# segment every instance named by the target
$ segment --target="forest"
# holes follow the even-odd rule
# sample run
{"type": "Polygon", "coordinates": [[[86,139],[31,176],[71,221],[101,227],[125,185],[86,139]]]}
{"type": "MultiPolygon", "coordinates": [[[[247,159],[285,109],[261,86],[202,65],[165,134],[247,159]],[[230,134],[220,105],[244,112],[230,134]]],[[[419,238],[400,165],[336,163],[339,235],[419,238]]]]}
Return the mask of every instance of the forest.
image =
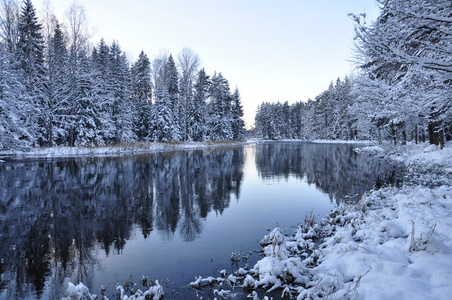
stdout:
{"type": "Polygon", "coordinates": [[[223,141],[243,139],[244,133],[243,109],[238,88],[231,92],[227,79],[220,72],[209,76],[201,66],[198,54],[189,48],[183,48],[175,58],[171,53],[162,53],[151,61],[143,51],[135,62],[130,62],[116,40],[109,46],[103,39],[94,47],[89,41],[90,37],[84,8],[74,2],[67,12],[67,23],[61,23],[49,11],[39,20],[31,0],[24,0],[21,4],[14,0],[1,0],[0,7],[0,150],[27,150],[37,147],[70,146],[91,147],[141,141],[174,142],[197,141],[223,141]]]}
{"type": "Polygon", "coordinates": [[[291,104],[287,102],[263,103],[259,106],[255,119],[255,131],[258,138],[269,139],[320,139],[369,140],[388,141],[395,144],[403,144],[411,141],[418,142],[427,140],[432,144],[444,147],[446,141],[452,138],[452,3],[448,0],[375,0],[381,10],[377,19],[371,23],[366,22],[366,14],[349,15],[355,25],[355,42],[354,61],[357,67],[357,73],[331,83],[327,90],[321,93],[313,100],[291,104]]]}
{"type": "MultiPolygon", "coordinates": [[[[95,46],[91,43],[84,7],[74,3],[67,12],[66,23],[61,23],[48,11],[39,20],[31,0],[1,0],[0,6],[0,150],[27,150],[37,147],[70,146],[91,147],[143,141],[160,142],[213,141],[242,140],[245,136],[242,104],[238,88],[231,90],[227,79],[219,72],[209,76],[201,66],[199,55],[189,48],[183,48],[175,57],[170,53],[161,53],[152,60],[142,51],[137,60],[131,63],[116,40],[109,45],[102,39],[95,46]]],[[[375,0],[380,9],[380,16],[369,24],[365,14],[349,14],[355,26],[354,57],[356,72],[337,80],[315,98],[290,104],[286,102],[262,103],[256,111],[254,134],[261,139],[300,139],[309,140],[324,139],[388,141],[397,144],[426,141],[444,148],[445,141],[452,139],[452,4],[447,0],[375,0]]]]}

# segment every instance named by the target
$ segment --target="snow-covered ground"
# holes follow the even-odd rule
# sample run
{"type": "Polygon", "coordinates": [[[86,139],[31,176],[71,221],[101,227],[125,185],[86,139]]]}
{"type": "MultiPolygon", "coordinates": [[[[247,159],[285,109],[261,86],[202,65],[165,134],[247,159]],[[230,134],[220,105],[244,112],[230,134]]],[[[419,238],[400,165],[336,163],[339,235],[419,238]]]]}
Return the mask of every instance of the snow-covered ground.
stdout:
{"type": "MultiPolygon", "coordinates": [[[[241,289],[252,299],[284,298],[293,299],[451,299],[452,291],[452,143],[448,143],[443,151],[434,146],[423,145],[409,145],[397,148],[374,146],[365,147],[358,150],[373,155],[384,155],[391,159],[403,162],[406,166],[407,172],[403,186],[399,187],[390,186],[366,192],[357,203],[343,203],[322,221],[316,223],[310,215],[298,227],[294,233],[287,234],[277,227],[261,240],[263,257],[253,266],[240,268],[234,274],[226,274],[225,270],[220,271],[217,277],[200,277],[188,284],[194,288],[213,289],[216,299],[233,299],[234,290],[241,289]]],[[[68,290],[69,299],[76,299],[83,287],[71,285],[68,290]]],[[[161,289],[157,286],[152,288],[160,293],[161,289]]]]}

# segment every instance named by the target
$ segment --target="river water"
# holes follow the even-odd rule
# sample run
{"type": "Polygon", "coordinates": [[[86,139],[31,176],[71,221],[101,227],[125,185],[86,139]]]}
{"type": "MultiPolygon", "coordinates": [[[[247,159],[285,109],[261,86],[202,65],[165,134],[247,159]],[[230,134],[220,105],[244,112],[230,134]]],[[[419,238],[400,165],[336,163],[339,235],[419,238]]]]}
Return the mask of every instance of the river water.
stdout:
{"type": "Polygon", "coordinates": [[[196,292],[186,286],[199,275],[217,277],[219,270],[233,271],[237,266],[231,263],[230,256],[233,251],[248,259],[241,264],[252,266],[260,257],[254,250],[260,249],[259,242],[269,229],[279,226],[290,234],[311,210],[319,220],[339,203],[356,199],[362,193],[374,187],[395,183],[400,170],[386,162],[352,151],[357,146],[334,144],[315,144],[296,142],[267,142],[236,147],[147,154],[138,156],[49,159],[7,159],[0,167],[0,299],[62,299],[68,282],[83,282],[99,296],[102,284],[107,288],[106,295],[113,296],[116,283],[137,282],[143,275],[164,285],[165,299],[190,299],[196,297],[196,292]]]}

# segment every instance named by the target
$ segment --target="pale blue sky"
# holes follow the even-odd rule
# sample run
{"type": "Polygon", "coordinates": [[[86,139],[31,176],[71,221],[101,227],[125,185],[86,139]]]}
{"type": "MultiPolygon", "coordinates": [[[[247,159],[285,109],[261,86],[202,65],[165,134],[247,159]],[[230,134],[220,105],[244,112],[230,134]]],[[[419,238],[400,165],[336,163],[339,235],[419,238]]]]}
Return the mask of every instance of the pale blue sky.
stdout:
{"type": "MultiPolygon", "coordinates": [[[[254,115],[258,105],[264,101],[272,102],[281,101],[294,102],[313,98],[327,88],[330,82],[351,72],[353,66],[349,61],[352,57],[354,31],[352,22],[347,13],[367,12],[369,20],[375,19],[378,14],[378,8],[373,0],[260,0],[227,0],[222,1],[208,0],[77,0],[85,8],[90,26],[95,32],[92,42],[96,45],[102,36],[109,43],[116,39],[131,60],[135,60],[142,49],[151,59],[163,50],[168,50],[175,58],[183,47],[188,47],[198,53],[207,72],[212,75],[214,71],[221,72],[229,81],[231,89],[239,88],[245,111],[245,121],[251,126],[254,121],[254,115]]],[[[55,13],[60,22],[66,22],[64,14],[73,0],[50,0],[55,13]]],[[[35,0],[35,5],[40,13],[45,0],[35,0]]]]}

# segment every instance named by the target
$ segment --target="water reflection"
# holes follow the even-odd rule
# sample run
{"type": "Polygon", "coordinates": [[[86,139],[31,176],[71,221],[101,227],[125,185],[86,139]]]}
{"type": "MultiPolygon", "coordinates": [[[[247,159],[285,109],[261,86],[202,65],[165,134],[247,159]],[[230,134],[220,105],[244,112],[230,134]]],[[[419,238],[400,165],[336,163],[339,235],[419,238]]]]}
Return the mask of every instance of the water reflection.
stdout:
{"type": "Polygon", "coordinates": [[[131,236],[133,225],[137,224],[145,238],[155,230],[166,240],[172,239],[179,229],[180,236],[187,242],[195,240],[203,230],[202,220],[211,211],[221,214],[229,205],[232,193],[239,197],[242,178],[243,148],[228,150],[182,152],[122,158],[79,158],[54,161],[16,161],[0,164],[0,293],[9,299],[23,299],[32,292],[37,299],[41,296],[49,276],[53,286],[62,286],[65,277],[73,273],[77,274],[77,280],[88,284],[94,270],[95,260],[92,249],[102,249],[108,256],[112,250],[119,254],[131,236]]]}
{"type": "Polygon", "coordinates": [[[284,142],[268,142],[257,145],[256,166],[260,177],[265,180],[274,179],[286,179],[292,176],[302,179],[306,179],[309,184],[313,184],[323,192],[328,194],[331,199],[339,203],[351,197],[356,196],[375,187],[379,187],[385,184],[396,184],[400,181],[401,166],[393,165],[384,160],[357,153],[352,149],[357,146],[338,144],[323,144],[284,142]]]}

